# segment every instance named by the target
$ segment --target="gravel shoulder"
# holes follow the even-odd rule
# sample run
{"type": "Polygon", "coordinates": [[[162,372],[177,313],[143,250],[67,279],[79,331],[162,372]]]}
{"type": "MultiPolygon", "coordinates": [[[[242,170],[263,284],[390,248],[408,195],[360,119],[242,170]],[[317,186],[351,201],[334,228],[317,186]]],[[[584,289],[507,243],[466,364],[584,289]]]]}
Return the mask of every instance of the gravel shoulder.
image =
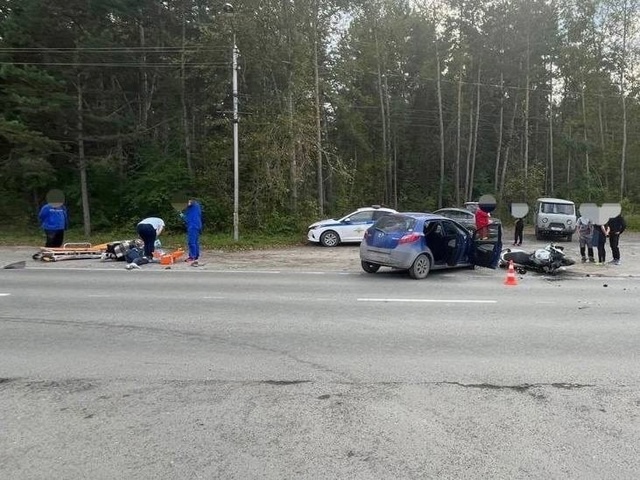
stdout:
{"type": "MultiPolygon", "coordinates": [[[[199,267],[194,268],[182,261],[172,265],[169,269],[190,270],[236,270],[240,271],[263,270],[289,270],[327,272],[359,273],[361,270],[357,245],[343,245],[333,248],[327,248],[312,244],[293,247],[238,251],[208,250],[203,252],[199,267]]],[[[623,263],[619,266],[585,264],[577,263],[567,269],[567,274],[582,276],[640,276],[640,233],[626,232],[621,237],[620,246],[623,263]]],[[[4,268],[16,262],[25,261],[24,267],[96,269],[124,269],[125,262],[101,261],[97,259],[81,260],[68,260],[53,262],[34,261],[31,257],[39,249],[31,247],[20,246],[16,247],[0,247],[0,268],[4,268]]],[[[521,248],[532,251],[549,243],[536,241],[531,232],[525,234],[525,240],[521,248]]],[[[579,261],[578,242],[562,242],[569,256],[579,261]]],[[[160,270],[168,268],[154,263],[142,268],[160,270]]],[[[512,232],[507,230],[504,241],[505,248],[509,246],[512,232]]],[[[607,259],[611,259],[610,249],[607,245],[607,259]]]]}

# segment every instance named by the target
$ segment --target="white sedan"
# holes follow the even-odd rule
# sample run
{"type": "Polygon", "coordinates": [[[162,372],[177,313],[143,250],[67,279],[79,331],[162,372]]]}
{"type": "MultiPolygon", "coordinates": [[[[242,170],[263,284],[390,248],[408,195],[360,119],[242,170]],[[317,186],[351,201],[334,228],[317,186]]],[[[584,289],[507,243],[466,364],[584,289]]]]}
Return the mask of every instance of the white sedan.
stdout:
{"type": "Polygon", "coordinates": [[[319,221],[314,223],[308,227],[308,242],[319,243],[323,246],[328,247],[334,247],[342,243],[357,243],[361,242],[365,232],[376,220],[385,215],[391,213],[396,213],[396,210],[384,207],[376,206],[360,208],[353,212],[339,219],[331,219],[319,221]]]}

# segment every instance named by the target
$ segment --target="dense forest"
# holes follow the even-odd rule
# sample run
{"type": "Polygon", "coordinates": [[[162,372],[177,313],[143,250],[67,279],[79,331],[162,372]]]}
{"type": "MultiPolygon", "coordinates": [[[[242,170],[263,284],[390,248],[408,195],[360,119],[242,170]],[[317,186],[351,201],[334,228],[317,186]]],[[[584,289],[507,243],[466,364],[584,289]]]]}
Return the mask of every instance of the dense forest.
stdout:
{"type": "Polygon", "coordinates": [[[515,202],[531,202],[540,195],[559,196],[579,202],[622,202],[627,210],[640,203],[639,2],[633,0],[234,0],[232,6],[217,0],[0,0],[0,223],[21,226],[36,224],[36,213],[51,188],[64,190],[73,223],[90,232],[130,224],[145,214],[170,215],[172,202],[181,195],[196,195],[205,206],[207,228],[217,231],[232,231],[236,164],[240,227],[277,232],[295,231],[307,221],[374,203],[415,211],[457,205],[486,193],[494,194],[502,206],[515,202]],[[234,124],[238,132],[238,146],[234,148],[234,124]],[[231,78],[237,74],[237,96],[231,78]]]}

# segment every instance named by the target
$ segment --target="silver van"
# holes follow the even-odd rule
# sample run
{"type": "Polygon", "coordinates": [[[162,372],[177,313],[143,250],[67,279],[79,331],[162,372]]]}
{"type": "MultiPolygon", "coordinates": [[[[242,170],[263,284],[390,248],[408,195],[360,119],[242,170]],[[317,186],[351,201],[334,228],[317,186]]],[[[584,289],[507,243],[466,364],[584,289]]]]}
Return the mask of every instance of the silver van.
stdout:
{"type": "Polygon", "coordinates": [[[564,236],[570,242],[576,229],[576,208],[574,202],[567,200],[555,198],[540,198],[536,200],[534,212],[534,226],[536,239],[541,241],[544,237],[553,236],[560,237],[564,236]]]}

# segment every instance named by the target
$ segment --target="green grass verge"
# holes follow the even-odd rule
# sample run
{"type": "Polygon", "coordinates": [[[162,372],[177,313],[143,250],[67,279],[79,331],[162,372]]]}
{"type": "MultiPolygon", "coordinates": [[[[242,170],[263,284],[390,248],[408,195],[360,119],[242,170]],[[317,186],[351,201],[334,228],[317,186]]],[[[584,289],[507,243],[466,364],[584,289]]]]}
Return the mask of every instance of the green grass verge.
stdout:
{"type": "MultiPolygon", "coordinates": [[[[200,239],[201,249],[209,249],[231,251],[238,251],[271,248],[282,248],[307,244],[304,236],[289,236],[267,235],[259,233],[245,234],[241,233],[237,242],[233,240],[232,234],[204,233],[200,239]]],[[[28,246],[39,247],[44,245],[44,235],[40,230],[32,229],[20,229],[9,227],[1,227],[0,232],[0,246],[28,246]]],[[[71,243],[82,242],[87,242],[95,245],[108,242],[136,238],[135,232],[127,231],[99,232],[87,238],[81,229],[71,229],[65,233],[65,242],[71,243]]],[[[174,249],[181,248],[186,249],[186,234],[173,232],[159,236],[164,248],[174,249]]]]}

